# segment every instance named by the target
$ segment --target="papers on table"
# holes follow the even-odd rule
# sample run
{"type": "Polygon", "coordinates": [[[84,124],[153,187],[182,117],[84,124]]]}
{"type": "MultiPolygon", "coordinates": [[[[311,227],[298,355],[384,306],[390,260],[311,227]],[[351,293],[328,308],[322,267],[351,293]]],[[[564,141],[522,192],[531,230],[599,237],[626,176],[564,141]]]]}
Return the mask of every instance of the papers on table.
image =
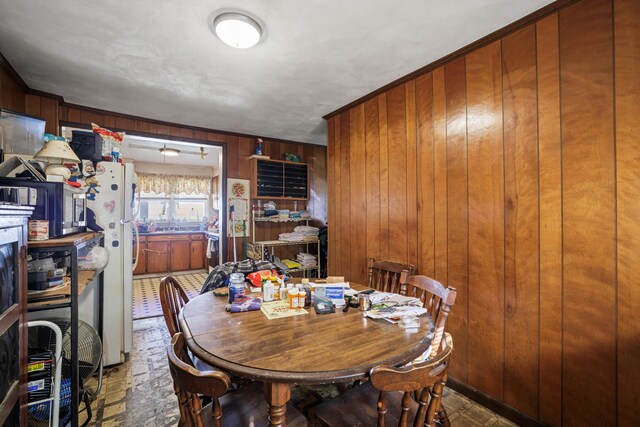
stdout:
{"type": "Polygon", "coordinates": [[[269,320],[288,317],[306,314],[308,314],[307,310],[303,309],[291,309],[288,301],[282,300],[277,300],[277,301],[262,303],[260,308],[263,313],[269,320]]]}
{"type": "Polygon", "coordinates": [[[418,316],[423,314],[427,312],[426,308],[421,307],[411,306],[396,306],[398,307],[393,307],[393,311],[384,311],[376,310],[366,311],[364,315],[367,317],[374,319],[383,319],[391,323],[396,323],[404,316],[418,316]]]}

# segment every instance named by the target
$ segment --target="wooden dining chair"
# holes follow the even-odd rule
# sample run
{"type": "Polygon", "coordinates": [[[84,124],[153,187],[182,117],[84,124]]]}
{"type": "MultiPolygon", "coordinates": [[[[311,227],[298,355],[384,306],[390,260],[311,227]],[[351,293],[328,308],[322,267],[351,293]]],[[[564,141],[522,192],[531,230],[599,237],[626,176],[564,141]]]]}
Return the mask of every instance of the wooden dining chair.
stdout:
{"type": "Polygon", "coordinates": [[[415,267],[410,264],[404,264],[388,261],[377,261],[373,258],[368,258],[368,287],[375,289],[379,291],[398,293],[400,292],[400,278],[403,271],[406,271],[409,276],[413,275],[415,271],[415,267]]]}
{"type": "Polygon", "coordinates": [[[429,357],[434,357],[439,351],[442,338],[446,327],[446,323],[452,306],[454,305],[456,297],[456,289],[452,287],[445,287],[437,281],[426,276],[420,275],[411,276],[408,272],[403,272],[400,278],[401,294],[404,295],[418,298],[422,301],[429,314],[434,321],[435,327],[434,337],[432,341],[429,357]]]}
{"type": "MultiPolygon", "coordinates": [[[[429,314],[434,321],[435,327],[434,335],[428,355],[429,360],[435,357],[441,349],[442,339],[445,333],[446,323],[452,306],[454,305],[456,297],[456,289],[452,287],[445,287],[437,281],[426,276],[420,275],[411,276],[403,272],[400,279],[401,287],[401,294],[418,298],[422,301],[429,314]]],[[[449,427],[450,424],[446,410],[441,401],[436,411],[436,416],[442,426],[449,427]]],[[[446,374],[444,380],[446,383],[446,374]]]]}
{"type": "Polygon", "coordinates": [[[405,427],[411,425],[415,427],[435,426],[436,413],[440,404],[453,345],[450,334],[446,334],[443,343],[443,349],[436,357],[427,361],[413,364],[401,368],[384,365],[373,368],[370,373],[370,381],[363,385],[350,390],[317,406],[312,412],[312,419],[320,426],[342,427],[353,426],[394,426],[405,427]],[[417,401],[411,397],[415,392],[418,397],[417,401]]]}
{"type": "Polygon", "coordinates": [[[166,325],[170,335],[172,338],[176,333],[180,332],[178,316],[181,309],[189,302],[189,298],[184,290],[176,279],[171,276],[167,276],[161,279],[159,290],[161,306],[166,325]]]}
{"type": "MultiPolygon", "coordinates": [[[[257,382],[248,387],[237,390],[232,393],[226,393],[231,385],[231,380],[227,374],[221,371],[207,372],[202,372],[193,367],[186,345],[186,341],[183,334],[179,332],[173,336],[171,343],[167,348],[167,354],[171,376],[173,380],[174,390],[178,400],[181,420],[178,425],[185,427],[208,427],[265,425],[268,415],[267,406],[262,389],[262,384],[257,382]],[[211,403],[203,406],[198,395],[202,395],[211,397],[211,403]]],[[[298,427],[307,426],[307,419],[289,403],[286,409],[287,426],[298,427]]]]}

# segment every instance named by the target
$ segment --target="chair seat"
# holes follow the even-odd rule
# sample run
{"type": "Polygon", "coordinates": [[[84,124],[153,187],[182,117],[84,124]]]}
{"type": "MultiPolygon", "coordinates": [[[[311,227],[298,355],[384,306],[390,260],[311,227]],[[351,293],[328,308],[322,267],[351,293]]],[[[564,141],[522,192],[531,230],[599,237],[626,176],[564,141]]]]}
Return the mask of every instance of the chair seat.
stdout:
{"type": "MultiPolygon", "coordinates": [[[[268,407],[263,392],[262,383],[255,382],[251,385],[233,392],[226,394],[219,399],[222,409],[222,423],[223,427],[237,427],[241,426],[258,427],[268,426],[268,407]]],[[[286,425],[289,427],[306,427],[308,423],[307,419],[291,404],[287,404],[286,415],[286,425]]],[[[214,425],[211,421],[211,403],[203,408],[202,414],[202,418],[206,426],[214,425]]]]}
{"type": "MultiPolygon", "coordinates": [[[[378,417],[377,404],[379,392],[368,382],[346,392],[339,396],[326,401],[314,408],[312,417],[323,426],[338,427],[367,427],[376,426],[378,417]]],[[[402,392],[387,392],[387,403],[386,426],[397,426],[401,413],[402,392]]],[[[409,419],[412,421],[418,409],[418,404],[412,400],[410,404],[409,419]]]]}

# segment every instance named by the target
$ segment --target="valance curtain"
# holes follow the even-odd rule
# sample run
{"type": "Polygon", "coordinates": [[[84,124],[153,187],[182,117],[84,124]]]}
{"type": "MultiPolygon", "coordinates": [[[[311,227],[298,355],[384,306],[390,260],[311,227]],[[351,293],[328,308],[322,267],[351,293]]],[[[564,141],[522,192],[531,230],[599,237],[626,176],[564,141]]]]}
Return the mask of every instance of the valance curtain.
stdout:
{"type": "Polygon", "coordinates": [[[199,176],[177,175],[166,175],[143,173],[138,173],[138,178],[140,190],[144,192],[150,192],[172,194],[186,193],[187,194],[199,193],[204,194],[211,194],[211,177],[199,176]]]}

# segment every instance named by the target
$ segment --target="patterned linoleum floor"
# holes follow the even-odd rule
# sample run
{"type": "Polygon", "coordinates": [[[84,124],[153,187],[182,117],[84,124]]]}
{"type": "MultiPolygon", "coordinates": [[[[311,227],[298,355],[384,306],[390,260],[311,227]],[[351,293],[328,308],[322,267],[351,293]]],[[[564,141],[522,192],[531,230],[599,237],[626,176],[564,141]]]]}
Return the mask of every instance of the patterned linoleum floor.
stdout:
{"type": "MultiPolygon", "coordinates": [[[[170,340],[162,317],[156,317],[134,321],[133,349],[127,362],[105,371],[103,387],[98,399],[92,403],[93,418],[89,426],[163,427],[176,426],[179,419],[177,400],[173,392],[172,383],[166,359],[165,349],[170,340]]],[[[444,404],[447,409],[452,427],[483,426],[503,427],[516,425],[450,389],[445,389],[444,404]]],[[[81,412],[80,417],[81,424],[86,418],[86,412],[81,412]]],[[[292,401],[299,394],[292,390],[292,401]]]]}
{"type": "MultiPolygon", "coordinates": [[[[150,276],[139,278],[134,278],[133,283],[133,319],[135,320],[158,316],[162,316],[159,294],[159,285],[161,278],[169,274],[162,274],[164,275],[150,276]]],[[[202,286],[208,275],[203,269],[202,271],[179,273],[170,273],[180,284],[188,295],[190,299],[198,295],[202,286]]]]}

